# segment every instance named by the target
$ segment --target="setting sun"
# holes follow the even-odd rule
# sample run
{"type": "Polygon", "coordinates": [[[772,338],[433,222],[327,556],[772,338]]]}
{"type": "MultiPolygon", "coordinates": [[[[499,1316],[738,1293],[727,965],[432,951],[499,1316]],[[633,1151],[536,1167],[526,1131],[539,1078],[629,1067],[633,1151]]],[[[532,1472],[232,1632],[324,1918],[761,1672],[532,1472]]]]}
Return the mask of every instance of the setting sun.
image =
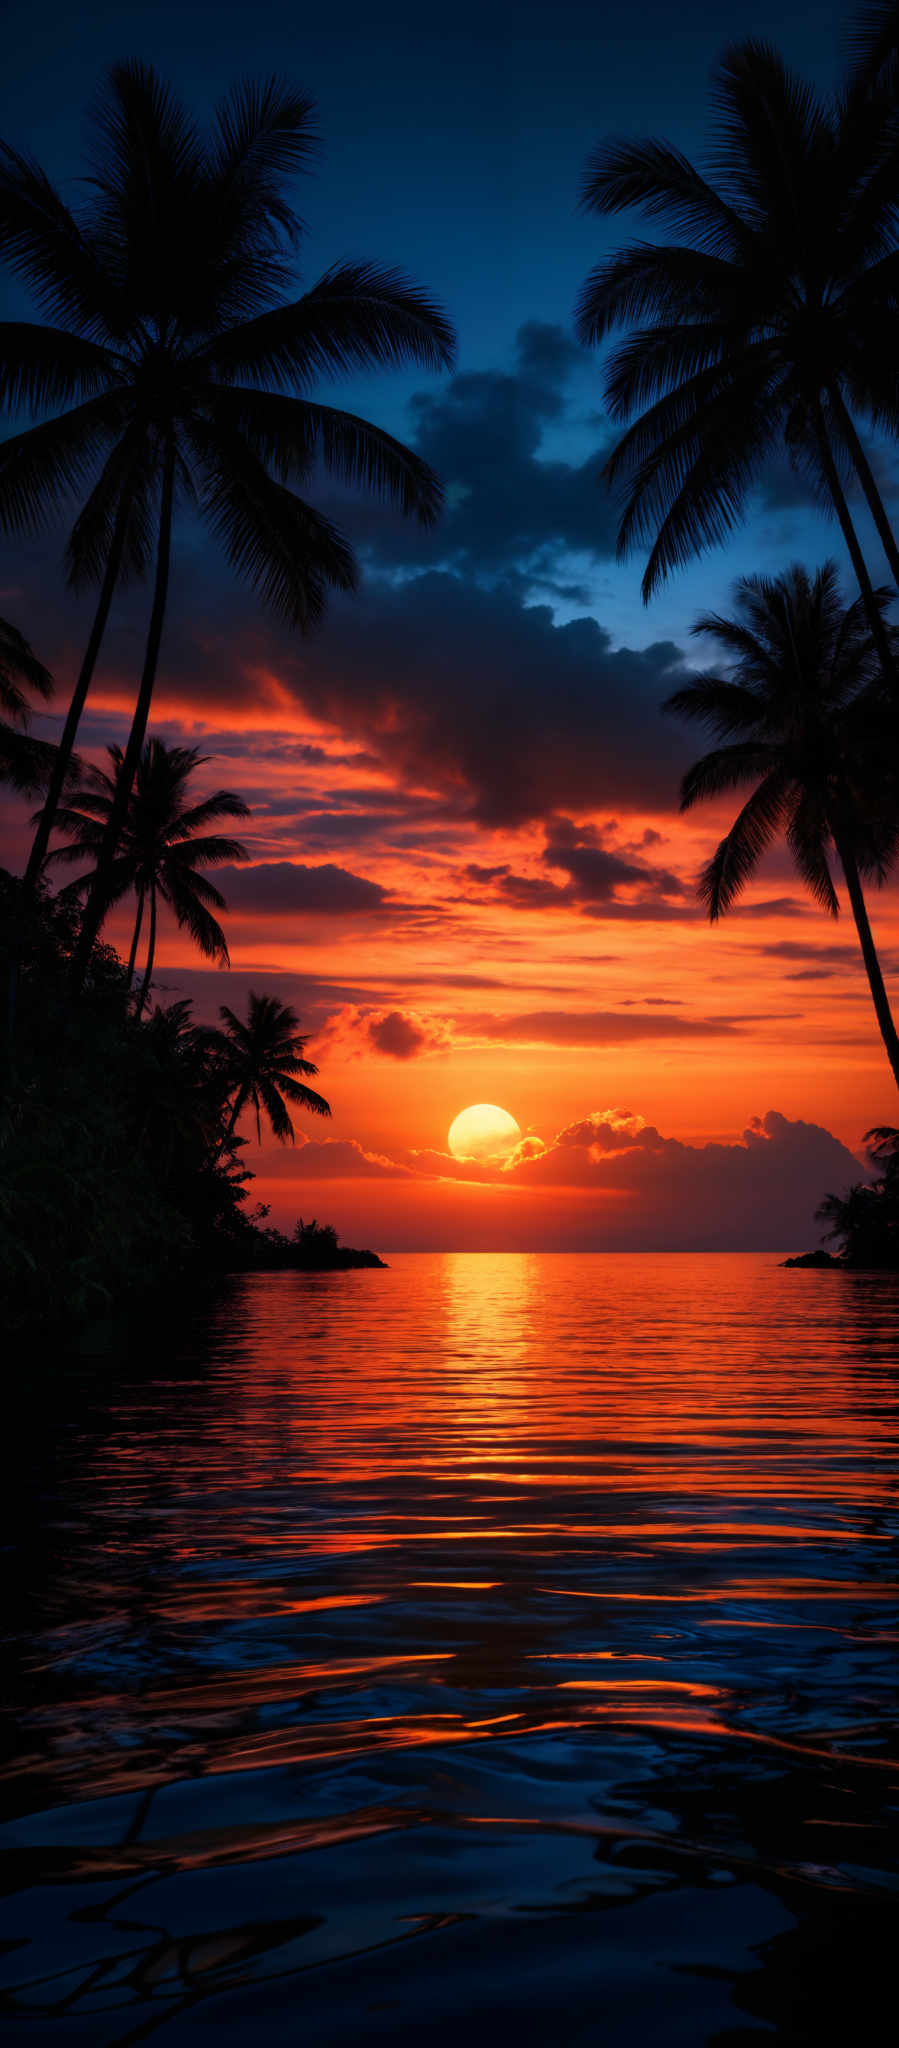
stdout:
{"type": "Polygon", "coordinates": [[[462,1111],[453,1121],[448,1134],[448,1148],[457,1160],[479,1160],[495,1162],[509,1157],[521,1139],[522,1133],[517,1121],[505,1110],[493,1104],[478,1103],[462,1111]]]}

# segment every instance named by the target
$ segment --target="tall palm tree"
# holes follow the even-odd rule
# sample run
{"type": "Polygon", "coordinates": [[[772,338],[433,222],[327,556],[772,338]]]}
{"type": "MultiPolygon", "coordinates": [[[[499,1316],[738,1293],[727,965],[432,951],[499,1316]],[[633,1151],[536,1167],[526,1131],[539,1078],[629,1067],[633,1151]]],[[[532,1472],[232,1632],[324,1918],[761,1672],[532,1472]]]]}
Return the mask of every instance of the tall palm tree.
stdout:
{"type": "MultiPolygon", "coordinates": [[[[783,831],[799,872],[816,901],[834,917],[840,908],[830,865],[834,850],[842,868],[881,1034],[899,1087],[899,1042],[868,917],[862,878],[884,879],[899,847],[899,783],[896,768],[899,719],[894,700],[884,692],[879,656],[860,599],[846,609],[840,601],[836,567],[830,562],[812,578],[798,565],[775,579],[749,575],[736,583],[736,616],[704,615],[692,632],[716,640],[734,660],[729,673],[706,672],[672,695],[665,708],[705,725],[720,743],[683,777],[681,810],[752,783],[752,791],[701,877],[700,893],[713,922],[733,905],[777,833],[783,831]]],[[[882,617],[891,593],[877,592],[882,617]]]]}
{"type": "Polygon", "coordinates": [[[52,693],[53,684],[51,674],[37,658],[25,637],[8,621],[0,620],[0,779],[24,795],[35,795],[47,784],[56,756],[56,749],[52,744],[38,740],[26,730],[31,712],[29,693],[45,699],[52,693]]]}
{"type": "Polygon", "coordinates": [[[283,1143],[294,1142],[295,1134],[287,1103],[300,1106],[315,1114],[329,1118],[331,1111],[327,1101],[304,1085],[296,1076],[315,1077],[318,1068],[304,1058],[306,1041],[299,1033],[299,1018],[293,1009],[271,996],[249,992],[246,1022],[225,1005],[219,1010],[226,1029],[220,1036],[222,1074],[227,1094],[233,1094],[223,1142],[226,1146],[233,1136],[240,1114],[249,1102],[255,1111],[257,1138],[261,1140],[261,1117],[263,1110],[275,1137],[283,1143]]]}
{"type": "Polygon", "coordinates": [[[145,736],[166,611],[173,516],[179,503],[193,503],[234,568],[287,623],[306,629],[321,616],[329,588],[352,589],[357,569],[346,539],[298,492],[320,463],[343,480],[388,497],[427,526],[440,508],[440,487],[420,457],[365,419],[311,399],[313,380],[362,367],[412,362],[439,369],[453,360],[451,324],[423,290],[397,272],[369,263],[338,263],[299,298],[292,291],[300,222],[284,181],[306,167],[312,146],[311,100],[277,81],[239,86],[226,97],[205,136],[152,68],[134,62],[115,65],[95,114],[91,176],[78,211],[71,212],[40,167],[5,145],[0,150],[0,253],[33,288],[47,324],[0,323],[0,400],[49,416],[0,445],[0,524],[9,531],[31,530],[73,498],[81,504],[67,547],[71,583],[100,582],[99,602],[28,869],[30,883],[42,868],[71,751],[117,584],[153,564],[153,600],[135,713],[76,957],[76,975],[82,973],[102,919],[115,849],[145,736]]]}
{"type": "Polygon", "coordinates": [[[637,242],[594,268],[580,295],[576,324],[585,343],[599,343],[616,327],[634,329],[608,358],[605,400],[613,419],[632,421],[606,464],[606,476],[626,489],[618,553],[643,540],[651,546],[642,586],[646,602],[669,571],[728,535],[744,515],[747,496],[769,455],[786,443],[798,464],[811,472],[837,514],[884,670],[899,689],[899,676],[843,484],[852,469],[864,494],[895,581],[899,585],[899,552],[855,418],[895,430],[899,424],[893,333],[899,281],[899,124],[892,94],[851,83],[834,105],[823,101],[766,45],[750,40],[726,51],[713,85],[719,126],[707,171],[666,142],[609,140],[597,149],[586,174],[582,202],[600,215],[635,207],[668,225],[672,243],[637,242]]]}
{"type": "MultiPolygon", "coordinates": [[[[133,891],[138,899],[127,973],[129,987],[134,974],[145,908],[149,908],[149,938],[144,976],[137,1007],[140,1016],[149,991],[155,959],[159,900],[168,905],[204,955],[228,965],[229,955],[224,933],[212,911],[225,908],[225,900],[203,870],[249,858],[242,843],[207,831],[222,818],[247,817],[248,805],[235,793],[221,789],[199,802],[190,801],[189,782],[207,762],[197,749],[172,746],[155,737],[145,744],[129,801],[110,886],[111,903],[133,891]]],[[[87,855],[97,862],[122,772],[122,748],[108,748],[113,773],[91,767],[83,785],[57,813],[57,824],[72,837],[48,856],[49,862],[77,863],[87,855]]],[[[93,869],[68,886],[72,894],[83,893],[90,884],[93,869]]]]}

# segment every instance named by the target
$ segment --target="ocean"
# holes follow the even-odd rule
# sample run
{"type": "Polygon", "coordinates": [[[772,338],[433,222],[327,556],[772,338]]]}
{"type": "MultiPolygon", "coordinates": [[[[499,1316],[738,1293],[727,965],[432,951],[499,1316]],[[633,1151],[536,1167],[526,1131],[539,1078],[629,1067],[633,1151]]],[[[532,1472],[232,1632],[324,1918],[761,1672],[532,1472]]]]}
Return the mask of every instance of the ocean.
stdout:
{"type": "Polygon", "coordinates": [[[280,2044],[474,2044],[505,2032],[523,2048],[736,2048],[743,2043],[879,2042],[878,1996],[893,1993],[897,1691],[897,1420],[899,1416],[899,1277],[781,1269],[774,1255],[404,1255],[382,1272],[257,1275],[226,1282],[214,1305],[102,1368],[76,1361],[26,1405],[10,1480],[4,1661],[1,2008],[7,2042],[280,2044]]]}

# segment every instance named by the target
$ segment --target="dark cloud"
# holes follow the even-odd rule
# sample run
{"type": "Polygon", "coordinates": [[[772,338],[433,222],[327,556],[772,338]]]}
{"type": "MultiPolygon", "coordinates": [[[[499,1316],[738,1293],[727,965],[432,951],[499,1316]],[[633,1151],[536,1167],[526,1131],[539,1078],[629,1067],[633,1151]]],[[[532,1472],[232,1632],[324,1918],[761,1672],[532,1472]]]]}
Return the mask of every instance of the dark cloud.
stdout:
{"type": "Polygon", "coordinates": [[[388,892],[380,885],[331,863],[315,866],[285,861],[259,863],[245,868],[223,867],[216,876],[229,908],[255,914],[322,913],[332,915],[377,911],[387,903],[388,892]]]}
{"type": "Polygon", "coordinates": [[[417,569],[444,564],[481,580],[514,574],[525,575],[577,603],[583,586],[558,572],[558,560],[573,553],[606,563],[615,557],[618,510],[600,474],[613,437],[608,425],[590,430],[591,451],[583,462],[550,459],[541,451],[545,430],[562,420],[572,372],[590,361],[559,325],[531,321],[518,329],[514,370],[483,370],[457,375],[437,390],[415,394],[410,401],[410,440],[444,482],[445,510],[438,527],[425,534],[380,508],[339,502],[332,508],[377,565],[417,569]]]}
{"type": "Polygon", "coordinates": [[[328,632],[310,653],[296,649],[285,660],[282,677],[308,712],[360,740],[413,790],[436,790],[466,804],[475,820],[488,825],[517,824],[558,812],[676,806],[679,780],[696,746],[659,708],[684,675],[681,651],[669,641],[638,650],[614,646],[611,635],[591,617],[557,625],[548,606],[524,606],[505,589],[484,590],[451,574],[432,572],[396,588],[370,587],[350,606],[336,604],[328,632]]]}
{"type": "MultiPolygon", "coordinates": [[[[576,908],[591,916],[617,915],[657,919],[698,915],[694,894],[688,902],[688,885],[676,874],[640,857],[638,852],[606,843],[611,826],[603,830],[562,817],[549,820],[549,837],[540,857],[542,863],[569,876],[563,885],[542,876],[518,874],[508,864],[486,865],[468,862],[460,877],[484,897],[534,909],[576,908]],[[622,889],[633,893],[620,896],[622,889]]],[[[641,847],[662,844],[660,834],[651,831],[642,835],[641,847]]]]}
{"type": "MultiPolygon", "coordinates": [[[[551,835],[542,855],[544,863],[569,875],[572,892],[579,902],[604,904],[615,900],[620,886],[636,885],[643,891],[663,896],[681,898],[686,894],[686,884],[671,871],[623,854],[605,845],[596,828],[577,826],[567,818],[553,822],[551,835]]],[[[657,843],[659,835],[654,833],[652,843],[657,843]]]]}
{"type": "Polygon", "coordinates": [[[813,1213],[825,1190],[841,1191],[859,1177],[859,1165],[850,1152],[824,1128],[771,1111],[763,1119],[753,1118],[737,1143],[690,1147],[621,1112],[598,1113],[566,1128],[540,1156],[519,1162],[512,1176],[516,1185],[592,1190],[599,1201],[586,1207],[577,1242],[613,1248],[792,1250],[814,1244],[821,1235],[813,1213]]]}
{"type": "Polygon", "coordinates": [[[717,1018],[667,1017],[654,1010],[647,1013],[631,1010],[624,1014],[614,1011],[577,1012],[545,1009],[505,1016],[481,1015],[459,1020],[459,1029],[470,1035],[506,1043],[551,1044],[566,1046],[606,1046],[638,1041],[734,1036],[751,1020],[733,1017],[717,1018]]]}
{"type": "Polygon", "coordinates": [[[413,1058],[430,1049],[433,1042],[431,1033],[426,1024],[413,1015],[397,1010],[393,1010],[380,1017],[369,1021],[367,1027],[368,1040],[375,1050],[391,1058],[403,1061],[413,1058]]]}

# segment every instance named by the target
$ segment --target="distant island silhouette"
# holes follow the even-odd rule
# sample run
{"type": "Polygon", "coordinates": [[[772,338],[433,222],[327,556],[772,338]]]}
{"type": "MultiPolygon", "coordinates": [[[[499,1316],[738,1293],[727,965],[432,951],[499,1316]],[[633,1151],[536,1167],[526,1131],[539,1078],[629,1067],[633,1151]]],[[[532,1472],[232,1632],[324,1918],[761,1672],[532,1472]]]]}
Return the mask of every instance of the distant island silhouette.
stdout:
{"type": "Polygon", "coordinates": [[[307,1223],[300,1218],[290,1238],[276,1229],[253,1227],[252,1238],[230,1269],[234,1271],[291,1271],[308,1272],[339,1271],[354,1268],[385,1267],[386,1262],[373,1251],[342,1246],[333,1226],[312,1221],[307,1223]]]}

